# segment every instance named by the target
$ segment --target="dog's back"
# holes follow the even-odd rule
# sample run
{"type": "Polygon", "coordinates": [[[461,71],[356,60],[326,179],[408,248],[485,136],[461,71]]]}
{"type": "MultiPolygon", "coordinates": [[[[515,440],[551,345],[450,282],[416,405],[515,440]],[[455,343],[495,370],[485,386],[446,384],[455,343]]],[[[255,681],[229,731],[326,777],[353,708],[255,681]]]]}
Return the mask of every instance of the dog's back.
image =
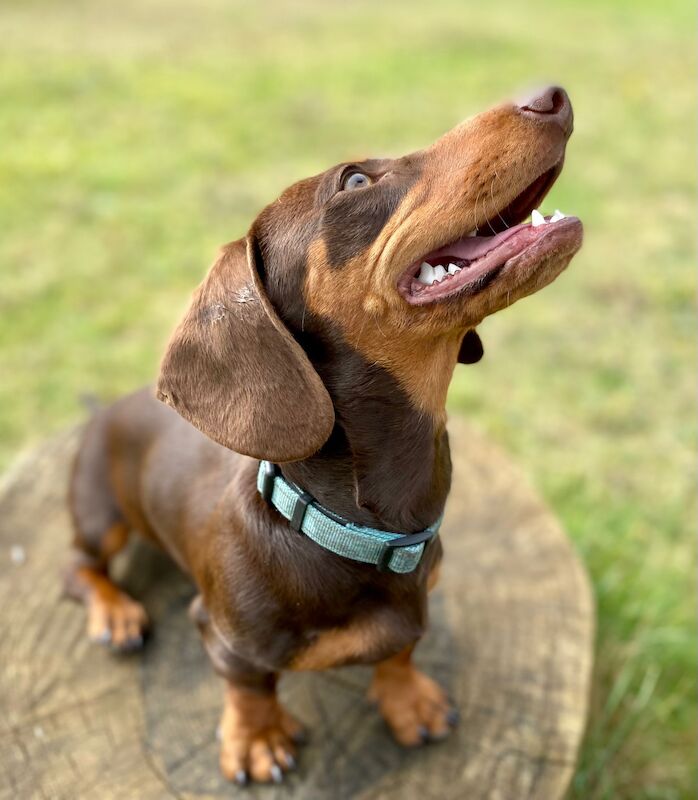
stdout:
{"type": "Polygon", "coordinates": [[[223,493],[247,458],[217,444],[201,433],[170,408],[157,400],[152,388],[148,387],[121,398],[111,405],[97,409],[87,425],[75,460],[70,486],[70,502],[75,532],[75,544],[101,563],[112,556],[125,537],[124,529],[134,530],[160,544],[183,569],[190,571],[188,554],[199,532],[203,532],[223,493]]]}

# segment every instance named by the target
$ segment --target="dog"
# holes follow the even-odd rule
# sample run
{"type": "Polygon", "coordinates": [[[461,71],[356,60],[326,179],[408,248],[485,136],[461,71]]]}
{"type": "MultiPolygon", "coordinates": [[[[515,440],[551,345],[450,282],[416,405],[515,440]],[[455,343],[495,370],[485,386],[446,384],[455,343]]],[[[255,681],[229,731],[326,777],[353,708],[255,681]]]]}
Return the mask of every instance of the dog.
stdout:
{"type": "Polygon", "coordinates": [[[427,593],[436,584],[442,551],[437,532],[452,479],[444,404],[456,363],[475,363],[484,354],[476,328],[485,317],[546,286],[562,272],[582,243],[582,223],[575,217],[543,217],[536,209],[561,171],[574,116],[565,90],[550,86],[523,101],[499,105],[455,127],[429,147],[405,156],[342,164],[291,186],[257,216],[246,236],[223,247],[166,348],[156,388],[142,390],[96,412],[87,425],[73,467],[69,499],[75,534],[73,555],[65,577],[66,592],[86,605],[88,636],[121,651],[141,647],[148,623],[144,608],[114,585],[108,575],[108,564],[134,530],[159,544],[193,580],[199,590],[189,610],[216,671],[226,680],[219,764],[226,779],[278,783],[294,765],[302,728],[276,699],[277,678],[283,670],[322,670],[347,664],[375,664],[370,694],[398,742],[411,747],[446,736],[458,717],[442,688],[412,665],[412,652],[427,626],[427,593]]]}

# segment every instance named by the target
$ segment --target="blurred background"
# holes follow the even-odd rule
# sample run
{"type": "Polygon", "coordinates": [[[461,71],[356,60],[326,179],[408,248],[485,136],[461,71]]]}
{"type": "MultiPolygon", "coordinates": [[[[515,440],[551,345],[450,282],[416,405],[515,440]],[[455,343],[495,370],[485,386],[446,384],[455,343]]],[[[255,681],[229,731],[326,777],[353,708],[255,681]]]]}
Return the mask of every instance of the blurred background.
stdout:
{"type": "Polygon", "coordinates": [[[695,397],[694,257],[695,25],[693,4],[671,0],[557,0],[553,2],[326,2],[314,1],[247,3],[224,0],[2,1],[0,19],[0,470],[25,448],[82,418],[81,392],[112,398],[153,379],[166,340],[219,244],[242,235],[259,209],[290,183],[340,161],[366,156],[397,155],[427,144],[464,117],[543,81],[559,82],[569,90],[577,119],[565,170],[542,209],[579,215],[586,225],[586,246],[555,285],[480,326],[487,356],[479,366],[457,370],[449,405],[513,454],[562,519],[591,571],[600,616],[591,719],[570,797],[663,800],[693,796],[695,783],[694,489],[695,397]]]}

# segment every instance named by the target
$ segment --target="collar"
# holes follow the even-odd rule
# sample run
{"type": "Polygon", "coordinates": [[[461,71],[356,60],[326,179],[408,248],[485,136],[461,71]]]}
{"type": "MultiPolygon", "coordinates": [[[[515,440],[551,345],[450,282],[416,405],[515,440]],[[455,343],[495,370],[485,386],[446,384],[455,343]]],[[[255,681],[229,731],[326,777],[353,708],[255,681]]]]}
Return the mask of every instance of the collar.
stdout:
{"type": "Polygon", "coordinates": [[[420,532],[412,534],[393,533],[354,524],[323,508],[313,497],[285,479],[277,465],[267,461],[261,461],[258,469],[257,488],[263,499],[278,510],[289,522],[292,529],[304,534],[322,547],[336,554],[350,559],[375,565],[381,572],[410,573],[416,568],[429,543],[437,534],[442,521],[443,514],[429,527],[420,532]]]}

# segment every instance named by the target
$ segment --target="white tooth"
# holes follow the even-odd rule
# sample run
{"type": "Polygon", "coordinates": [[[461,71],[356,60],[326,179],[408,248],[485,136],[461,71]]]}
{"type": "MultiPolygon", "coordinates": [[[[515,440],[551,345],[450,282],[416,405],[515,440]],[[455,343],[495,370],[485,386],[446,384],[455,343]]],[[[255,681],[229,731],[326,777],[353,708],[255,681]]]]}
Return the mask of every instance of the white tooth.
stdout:
{"type": "Polygon", "coordinates": [[[551,217],[550,222],[556,222],[560,220],[565,218],[565,214],[564,214],[558,209],[556,209],[554,215],[551,217]]]}
{"type": "Polygon", "coordinates": [[[546,221],[542,214],[535,208],[532,212],[531,217],[532,223],[532,227],[536,227],[546,223],[546,221]]]}
{"type": "Polygon", "coordinates": [[[434,268],[435,280],[440,281],[444,279],[447,273],[444,267],[439,265],[434,268]]]}
{"type": "Polygon", "coordinates": [[[472,231],[467,234],[467,237],[473,237],[477,236],[477,229],[472,231]]]}
{"type": "Polygon", "coordinates": [[[420,272],[418,277],[418,281],[426,285],[430,285],[435,281],[434,269],[429,263],[423,262],[420,268],[420,272]]]}
{"type": "Polygon", "coordinates": [[[452,262],[448,266],[448,274],[453,275],[460,271],[462,269],[452,262]]]}

